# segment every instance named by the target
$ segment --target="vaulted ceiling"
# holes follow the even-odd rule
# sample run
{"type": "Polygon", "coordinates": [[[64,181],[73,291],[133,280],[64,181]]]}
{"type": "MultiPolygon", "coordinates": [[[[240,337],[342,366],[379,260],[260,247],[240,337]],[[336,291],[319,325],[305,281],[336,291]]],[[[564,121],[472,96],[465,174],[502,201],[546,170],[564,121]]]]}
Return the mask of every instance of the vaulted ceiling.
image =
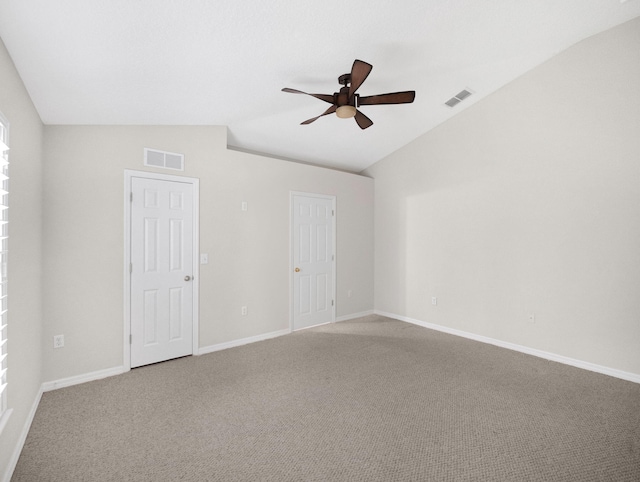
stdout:
{"type": "Polygon", "coordinates": [[[213,0],[0,0],[0,34],[45,124],[105,124],[228,125],[229,147],[356,172],[364,169],[578,41],[640,15],[640,0],[400,0],[367,0],[307,2],[296,0],[263,1],[213,0]],[[364,106],[360,108],[375,124],[362,131],[353,120],[328,115],[307,126],[299,122],[322,113],[329,105],[312,97],[280,92],[284,86],[312,93],[331,94],[339,89],[338,77],[349,71],[355,58],[373,64],[373,70],[359,91],[361,96],[415,89],[417,98],[413,104],[364,106]],[[474,94],[452,109],[444,103],[464,88],[474,94]]]}

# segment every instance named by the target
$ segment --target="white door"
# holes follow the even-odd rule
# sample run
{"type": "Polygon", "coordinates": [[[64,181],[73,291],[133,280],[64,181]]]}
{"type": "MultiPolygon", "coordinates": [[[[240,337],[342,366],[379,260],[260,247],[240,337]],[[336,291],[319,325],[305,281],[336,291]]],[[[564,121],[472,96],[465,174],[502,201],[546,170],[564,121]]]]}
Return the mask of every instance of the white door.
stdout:
{"type": "Polygon", "coordinates": [[[334,321],[334,221],[335,217],[334,198],[296,194],[292,196],[292,253],[293,275],[293,329],[295,330],[334,321]]]}
{"type": "Polygon", "coordinates": [[[193,350],[193,189],[193,185],[188,183],[132,177],[131,182],[131,312],[131,368],[192,354],[193,350]]]}

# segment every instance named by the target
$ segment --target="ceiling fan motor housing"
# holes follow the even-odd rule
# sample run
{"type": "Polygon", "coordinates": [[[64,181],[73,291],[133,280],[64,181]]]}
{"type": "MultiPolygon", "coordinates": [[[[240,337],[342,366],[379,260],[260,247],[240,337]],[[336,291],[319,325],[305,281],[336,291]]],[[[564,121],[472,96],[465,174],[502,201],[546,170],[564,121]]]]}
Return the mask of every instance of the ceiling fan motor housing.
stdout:
{"type": "Polygon", "coordinates": [[[349,97],[349,88],[350,87],[346,86],[341,88],[339,92],[334,93],[334,102],[338,107],[350,105],[355,106],[355,99],[357,94],[354,94],[350,100],[349,97]]]}

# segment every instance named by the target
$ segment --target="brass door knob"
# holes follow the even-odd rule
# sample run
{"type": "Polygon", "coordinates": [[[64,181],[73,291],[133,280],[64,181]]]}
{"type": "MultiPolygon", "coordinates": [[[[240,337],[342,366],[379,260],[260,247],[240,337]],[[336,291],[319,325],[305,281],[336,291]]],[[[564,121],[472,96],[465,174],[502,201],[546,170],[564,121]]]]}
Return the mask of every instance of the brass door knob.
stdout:
{"type": "Polygon", "coordinates": [[[294,271],[296,272],[300,272],[300,268],[296,267],[294,271]]]}

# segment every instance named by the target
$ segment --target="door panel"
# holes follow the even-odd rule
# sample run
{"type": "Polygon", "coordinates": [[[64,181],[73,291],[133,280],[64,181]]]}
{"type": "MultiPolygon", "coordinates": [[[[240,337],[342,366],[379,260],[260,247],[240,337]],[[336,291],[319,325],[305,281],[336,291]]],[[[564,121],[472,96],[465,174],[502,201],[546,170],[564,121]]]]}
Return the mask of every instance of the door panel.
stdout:
{"type": "Polygon", "coordinates": [[[334,291],[334,202],[333,198],[294,195],[292,199],[292,229],[293,237],[292,256],[294,268],[293,279],[293,330],[334,321],[333,295],[334,291]]]}
{"type": "Polygon", "coordinates": [[[316,276],[316,311],[321,312],[329,309],[329,299],[327,291],[329,287],[328,277],[326,273],[323,273],[316,276]]]}
{"type": "Polygon", "coordinates": [[[193,354],[193,251],[193,186],[188,183],[131,177],[132,202],[131,210],[131,368],[187,355],[193,354]]]}
{"type": "Polygon", "coordinates": [[[144,319],[143,334],[144,346],[146,346],[157,343],[157,336],[158,322],[157,318],[158,304],[158,290],[144,290],[144,304],[143,321],[144,319]]]}
{"type": "Polygon", "coordinates": [[[181,244],[184,237],[183,228],[183,221],[180,219],[172,219],[169,221],[170,229],[170,247],[169,251],[170,257],[170,271],[179,271],[184,269],[183,264],[184,246],[181,244]]]}

